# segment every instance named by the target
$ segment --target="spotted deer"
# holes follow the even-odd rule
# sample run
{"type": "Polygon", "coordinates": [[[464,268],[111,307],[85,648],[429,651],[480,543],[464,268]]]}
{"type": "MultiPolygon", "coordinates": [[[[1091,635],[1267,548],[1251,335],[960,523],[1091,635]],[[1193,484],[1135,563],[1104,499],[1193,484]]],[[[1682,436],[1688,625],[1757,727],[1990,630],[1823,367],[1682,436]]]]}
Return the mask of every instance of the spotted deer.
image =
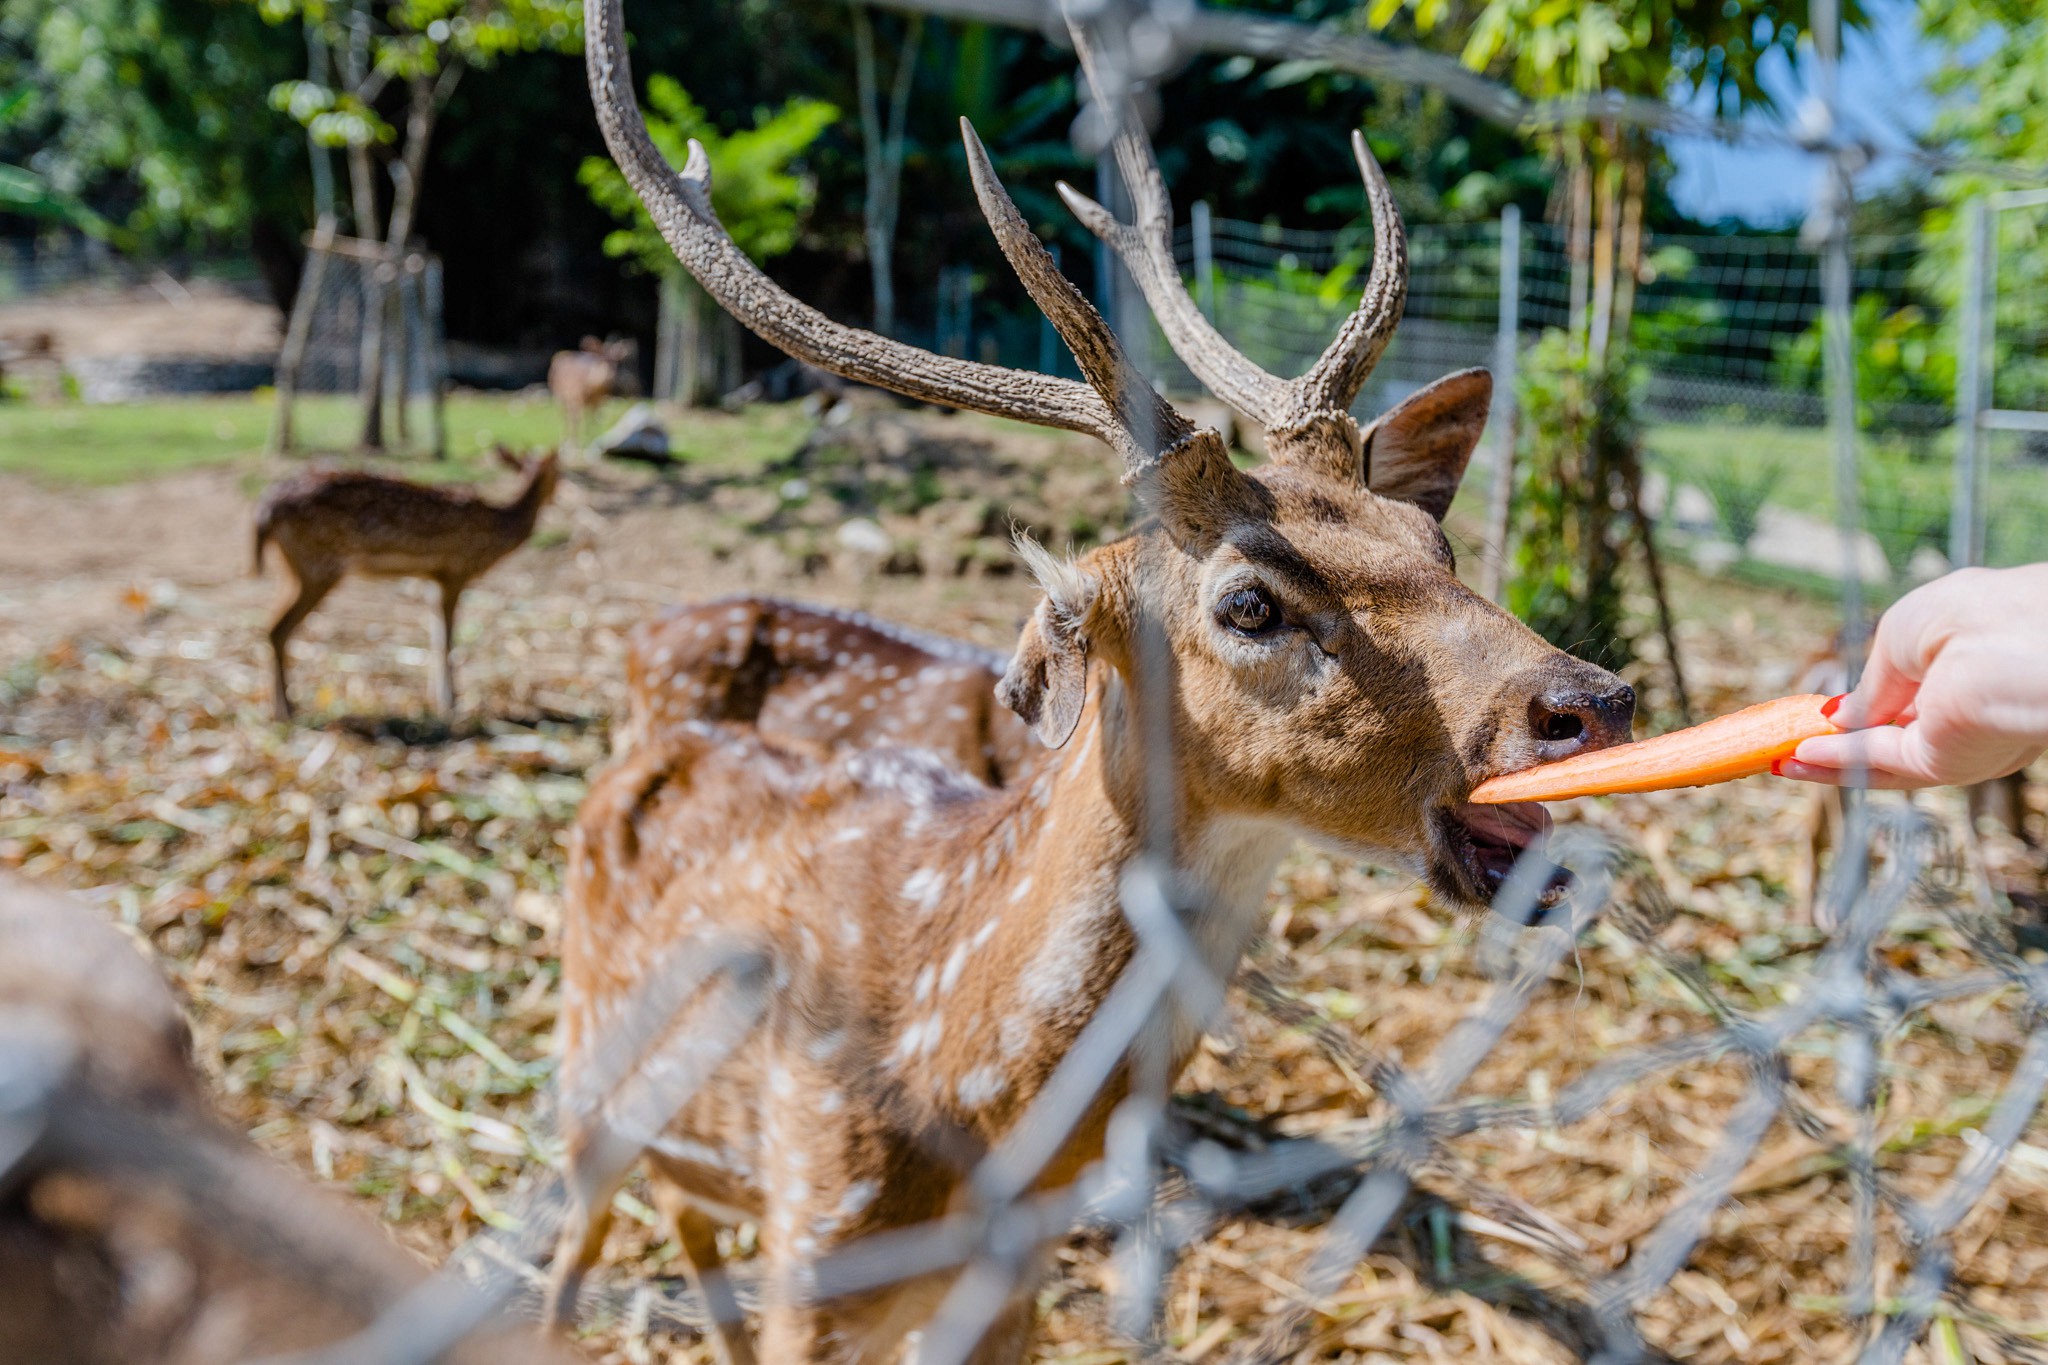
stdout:
{"type": "MultiPolygon", "coordinates": [[[[1468,791],[1484,778],[1627,738],[1634,697],[1615,676],[1564,654],[1458,583],[1440,521],[1485,421],[1490,383],[1481,371],[1450,376],[1363,430],[1347,410],[1394,330],[1406,284],[1403,233],[1383,175],[1354,138],[1375,226],[1374,263],[1361,305],[1307,375],[1285,382],[1232,355],[1237,399],[1266,426],[1268,462],[1240,471],[1214,431],[1195,427],[1132,369],[1111,329],[1063,276],[1006,195],[970,126],[961,127],[976,195],[1007,260],[1081,365],[1079,382],[945,357],[833,322],[775,285],[736,248],[710,208],[707,156],[695,145],[680,174],[652,146],[633,97],[619,0],[585,6],[588,74],[608,147],[680,260],[726,311],[792,357],[926,401],[1095,435],[1117,453],[1143,504],[1135,532],[1071,561],[1019,542],[1042,590],[997,693],[1050,750],[1025,780],[994,789],[919,749],[879,745],[822,761],[739,726],[655,726],[594,779],[571,836],[563,917],[562,1080],[572,1207],[552,1272],[551,1317],[569,1319],[580,1278],[599,1253],[620,1164],[592,1080],[614,1063],[600,1042],[651,974],[727,940],[757,945],[774,967],[767,1011],[741,1044],[643,1145],[688,1270],[715,1305],[732,1306],[718,1275],[717,1222],[754,1220],[768,1286],[757,1343],[728,1311],[718,1345],[731,1361],[864,1362],[890,1360],[956,1279],[948,1270],[831,1298],[803,1288],[822,1258],[860,1238],[973,1207],[967,1163],[1013,1136],[1137,949],[1121,898],[1126,875],[1161,844],[1192,945],[1220,977],[1243,951],[1277,862],[1300,835],[1417,871],[1450,907],[1484,905],[1544,824],[1538,807],[1472,807],[1468,791]]],[[[1032,1175],[1034,1189],[1065,1186],[1102,1151],[1108,1114],[1129,1082],[1120,1070],[1032,1175]]],[[[982,1363],[1020,1360],[1034,1325],[1026,1282],[976,1349],[982,1363]]],[[[688,1010],[648,1045],[651,1061],[679,1063],[705,1019],[688,1010]]],[[[1196,1041],[1194,1021],[1172,1018],[1157,1033],[1176,1070],[1196,1041]]]]}
{"type": "MultiPolygon", "coordinates": [[[[0,1361],[108,1365],[201,1365],[311,1353],[354,1337],[423,1286],[428,1270],[372,1224],[262,1153],[215,1115],[191,1056],[189,1029],[166,983],[98,908],[0,873],[0,1163],[0,1361]]],[[[501,1325],[435,1358],[465,1365],[564,1362],[567,1357],[501,1325]]],[[[363,1344],[324,1359],[390,1359],[391,1351],[363,1344]]],[[[417,1304],[406,1330],[418,1332],[417,1304]]]]}
{"type": "Polygon", "coordinates": [[[586,335],[578,349],[558,352],[551,358],[547,379],[549,391],[563,414],[563,447],[573,454],[581,452],[582,427],[585,414],[596,410],[605,398],[624,392],[628,366],[635,354],[632,341],[618,339],[603,341],[586,335]]]}
{"type": "Polygon", "coordinates": [[[288,723],[292,715],[287,682],[287,650],[294,631],[346,575],[422,577],[435,581],[439,591],[438,613],[433,622],[433,688],[437,706],[445,714],[455,710],[451,652],[457,603],[466,586],[528,540],[559,479],[559,463],[554,453],[523,460],[499,446],[496,457],[523,477],[519,489],[508,503],[491,503],[470,490],[434,487],[361,471],[324,471],[297,476],[266,491],[255,515],[254,562],[260,575],[266,547],[275,545],[289,578],[268,632],[273,660],[273,703],[277,720],[288,723]]]}
{"type": "Polygon", "coordinates": [[[1020,718],[996,700],[995,688],[1010,660],[997,651],[879,620],[864,613],[753,595],[676,607],[633,628],[626,652],[628,716],[616,746],[622,751],[642,746],[653,736],[697,721],[749,724],[775,744],[836,752],[886,743],[922,748],[991,786],[1007,786],[1048,750],[1037,744],[1020,718]]]}

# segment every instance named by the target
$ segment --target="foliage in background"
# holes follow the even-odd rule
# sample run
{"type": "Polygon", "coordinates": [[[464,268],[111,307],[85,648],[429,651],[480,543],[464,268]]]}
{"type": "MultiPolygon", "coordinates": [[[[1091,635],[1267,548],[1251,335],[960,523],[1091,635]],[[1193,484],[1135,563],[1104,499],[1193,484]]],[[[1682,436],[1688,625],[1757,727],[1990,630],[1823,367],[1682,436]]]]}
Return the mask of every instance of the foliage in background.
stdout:
{"type": "MultiPolygon", "coordinates": [[[[1929,137],[1936,145],[1989,162],[2003,162],[2037,170],[2048,163],[2048,9],[2035,0],[1919,0],[1922,33],[1942,50],[1945,60],[1931,83],[1941,100],[1929,137]]],[[[2022,407],[2048,405],[2048,325],[2041,282],[2048,279],[2048,211],[2035,209],[2004,214],[1997,246],[2000,285],[1991,366],[1998,406],[2022,407]]],[[[1932,182],[1932,203],[1922,223],[1928,246],[1915,271],[1915,283],[1952,321],[1960,318],[1965,203],[1988,193],[2013,187],[2007,180],[1977,169],[1945,171],[1932,182]]]]}
{"type": "MultiPolygon", "coordinates": [[[[838,121],[840,110],[825,101],[798,97],[774,111],[757,110],[753,128],[723,134],[677,80],[657,73],[648,79],[644,113],[651,140],[673,166],[683,167],[691,139],[703,144],[711,165],[712,206],[737,246],[758,263],[791,251],[817,196],[814,180],[792,168],[823,133],[838,121]]],[[[650,274],[673,275],[682,269],[622,173],[608,156],[591,156],[584,161],[577,176],[597,205],[629,225],[609,233],[603,242],[606,254],[631,261],[650,274]]]]}
{"type": "MultiPolygon", "coordinates": [[[[1923,436],[1948,424],[1948,407],[1955,390],[1954,344],[1920,306],[1911,303],[1888,309],[1888,299],[1873,293],[1856,298],[1850,322],[1856,369],[1858,427],[1864,430],[1880,428],[1923,436]]],[[[1824,380],[1825,316],[1817,316],[1807,330],[1781,345],[1773,368],[1775,381],[1785,388],[1818,391],[1824,380]]]]}
{"type": "Polygon", "coordinates": [[[1750,467],[1733,461],[1715,461],[1704,463],[1691,471],[1713,504],[1716,520],[1726,538],[1737,550],[1746,552],[1759,528],[1761,511],[1782,481],[1786,472],[1784,462],[1777,460],[1766,460],[1750,467]]]}
{"type": "Polygon", "coordinates": [[[1506,606],[1547,639],[1610,668],[1624,667],[1633,652],[1622,631],[1621,539],[1614,524],[1620,519],[1607,482],[1618,460],[1640,443],[1633,415],[1642,375],[1627,367],[1590,365],[1581,346],[1564,330],[1552,329],[1526,354],[1521,368],[1522,447],[1517,464],[1516,530],[1506,606]]]}
{"type": "MultiPolygon", "coordinates": [[[[271,85],[294,74],[304,59],[298,36],[269,27],[251,6],[197,0],[0,0],[0,90],[8,91],[0,124],[0,161],[15,162],[40,179],[43,204],[75,204],[153,252],[229,247],[254,249],[269,267],[309,221],[303,144],[290,124],[264,116],[264,95],[271,85]]],[[[22,209],[0,204],[0,214],[22,209]]]]}

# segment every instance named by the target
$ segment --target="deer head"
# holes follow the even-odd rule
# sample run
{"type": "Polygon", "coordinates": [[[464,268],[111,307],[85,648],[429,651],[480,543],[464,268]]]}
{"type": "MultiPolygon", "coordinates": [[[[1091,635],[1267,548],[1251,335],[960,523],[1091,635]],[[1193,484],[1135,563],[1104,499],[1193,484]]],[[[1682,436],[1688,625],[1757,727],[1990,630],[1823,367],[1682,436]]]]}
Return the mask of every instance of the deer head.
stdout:
{"type": "MultiPolygon", "coordinates": [[[[1441,521],[1485,423],[1492,383],[1483,370],[1448,375],[1363,428],[1348,410],[1392,334],[1405,293],[1405,250],[1398,212],[1362,138],[1352,140],[1375,220],[1375,259],[1361,302],[1320,360],[1301,379],[1280,381],[1228,346],[1195,308],[1170,260],[1170,209],[1141,129],[1121,118],[1115,146],[1141,211],[1134,228],[1063,186],[1069,204],[1126,259],[1177,352],[1204,382],[1267,429],[1268,464],[1239,471],[1216,432],[1193,425],[1134,370],[1107,323],[1058,270],[1001,186],[972,127],[961,124],[974,189],[1005,257],[1078,360],[1086,383],[950,358],[834,322],[772,283],[733,243],[710,209],[708,157],[695,143],[680,174],[652,146],[632,95],[618,0],[595,0],[587,14],[589,80],[610,150],[682,263],[720,304],[767,342],[818,368],[927,401],[1095,435],[1119,455],[1145,515],[1136,533],[1071,562],[1021,546],[1045,591],[998,692],[1048,746],[1063,745],[1089,705],[1120,722],[1163,700],[1179,826],[1214,819],[1267,823],[1416,868],[1453,904],[1486,903],[1543,820],[1539,808],[1467,806],[1468,790],[1486,777],[1628,738],[1634,695],[1613,675],[1559,651],[1460,583],[1441,521]]],[[[1139,733],[1157,725],[1109,723],[1107,765],[1129,803],[1147,799],[1139,733]]]]}

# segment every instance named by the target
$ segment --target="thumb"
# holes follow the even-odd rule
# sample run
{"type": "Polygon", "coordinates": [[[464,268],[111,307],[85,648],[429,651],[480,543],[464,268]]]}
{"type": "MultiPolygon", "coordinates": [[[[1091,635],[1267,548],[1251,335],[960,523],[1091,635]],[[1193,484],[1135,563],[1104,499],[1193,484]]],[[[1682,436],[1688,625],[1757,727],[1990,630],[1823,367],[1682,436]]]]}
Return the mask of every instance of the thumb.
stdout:
{"type": "Polygon", "coordinates": [[[1868,663],[1856,688],[1838,703],[1830,718],[1843,729],[1856,730],[1893,723],[1911,706],[1938,642],[1931,613],[1909,593],[1879,620],[1872,643],[1868,663]]]}

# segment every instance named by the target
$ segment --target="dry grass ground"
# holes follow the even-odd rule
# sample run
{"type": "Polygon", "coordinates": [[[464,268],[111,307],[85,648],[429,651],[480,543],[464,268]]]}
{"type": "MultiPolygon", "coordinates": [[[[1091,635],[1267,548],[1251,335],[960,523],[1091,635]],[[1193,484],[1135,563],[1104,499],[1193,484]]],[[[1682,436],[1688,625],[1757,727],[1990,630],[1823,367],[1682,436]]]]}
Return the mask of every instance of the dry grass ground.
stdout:
{"type": "MultiPolygon", "coordinates": [[[[666,477],[615,467],[575,474],[536,539],[467,595],[457,668],[465,714],[451,726],[425,716],[426,593],[410,585],[348,583],[301,632],[295,671],[309,723],[287,732],[268,723],[261,627],[271,588],[248,577],[249,470],[234,467],[108,490],[8,487],[0,557],[0,865],[89,893],[129,926],[189,1000],[204,1065],[228,1114],[273,1152],[352,1194],[408,1244],[436,1258],[496,1220],[517,1183],[544,1162],[562,837],[622,702],[620,655],[629,626],[663,603],[756,588],[856,606],[994,644],[1006,643],[1032,596],[995,553],[1006,514],[1081,539],[1119,520],[1108,462],[1088,446],[961,419],[916,418],[879,455],[824,441],[794,465],[746,473],[698,464],[666,477]],[[893,574],[838,549],[832,519],[871,513],[898,544],[893,574]]],[[[1745,1082],[1738,1065],[1692,1064],[1630,1086],[1583,1123],[1474,1135],[1336,1292],[1315,1300],[1298,1347],[1301,1360],[1576,1359],[1584,1272],[1617,1266],[1714,1147],[1745,1082]],[[1562,1262],[1524,1247],[1459,1192],[1468,1176],[1544,1210],[1579,1251],[1562,1262]]],[[[1807,1361],[1852,1356],[1855,1332],[1834,1307],[1848,1260],[1851,1186],[1830,1151],[1780,1122],[1767,1136],[1685,1272],[1645,1307],[1645,1333],[1665,1352],[1706,1361],[1807,1361]]],[[[1822,937],[1791,913],[1806,793],[1760,780],[1717,790],[1599,802],[1576,814],[1641,850],[1644,868],[1623,897],[1667,897],[1677,910],[1658,943],[1698,962],[1722,997],[1764,1007],[1797,993],[1822,937]]],[[[1474,925],[1443,917],[1411,880],[1305,852],[1286,864],[1255,960],[1363,1050],[1417,1061],[1487,989],[1474,925]]],[[[1711,1025],[1698,1001],[1626,934],[1591,933],[1475,1077],[1470,1093],[1544,1097],[1614,1053],[1711,1025]]],[[[1884,1168],[1916,1193],[1936,1189],[1964,1156],[2027,1037],[2023,1006],[2009,992],[1934,1009],[1885,1042],[1884,1168]]],[[[1335,1133],[1384,1112],[1384,1101],[1311,1038],[1239,995],[1232,1039],[1208,1044],[1181,1083],[1185,1104],[1246,1135],[1335,1133]]],[[[1182,1359],[1221,1359],[1232,1342],[1299,1301],[1327,1199],[1222,1218],[1178,1266],[1162,1309],[1182,1359]]],[[[1988,1362],[2048,1343],[2048,1126],[2039,1124],[1960,1232],[1961,1348],[1988,1362]]],[[[1814,603],[1685,578],[1681,599],[1698,703],[1716,709],[1783,690],[1828,623],[1814,603]]],[[[1103,1246],[1074,1240],[1044,1298],[1047,1360],[1135,1360],[1106,1322],[1103,1246]]],[[[1936,915],[1916,912],[1883,948],[1896,969],[1928,978],[1964,971],[1969,954],[1936,915]]],[[[586,1344],[601,1359],[701,1359],[699,1346],[607,1323],[586,1344]]],[[[674,1274],[673,1253],[631,1218],[615,1236],[608,1275],[674,1274]]],[[[1792,1079],[1818,1110],[1835,1115],[1832,1057],[1819,1039],[1793,1054],[1792,1079]]],[[[1881,1294],[1902,1287],[1897,1220],[1887,1215],[1881,1294]]]]}

